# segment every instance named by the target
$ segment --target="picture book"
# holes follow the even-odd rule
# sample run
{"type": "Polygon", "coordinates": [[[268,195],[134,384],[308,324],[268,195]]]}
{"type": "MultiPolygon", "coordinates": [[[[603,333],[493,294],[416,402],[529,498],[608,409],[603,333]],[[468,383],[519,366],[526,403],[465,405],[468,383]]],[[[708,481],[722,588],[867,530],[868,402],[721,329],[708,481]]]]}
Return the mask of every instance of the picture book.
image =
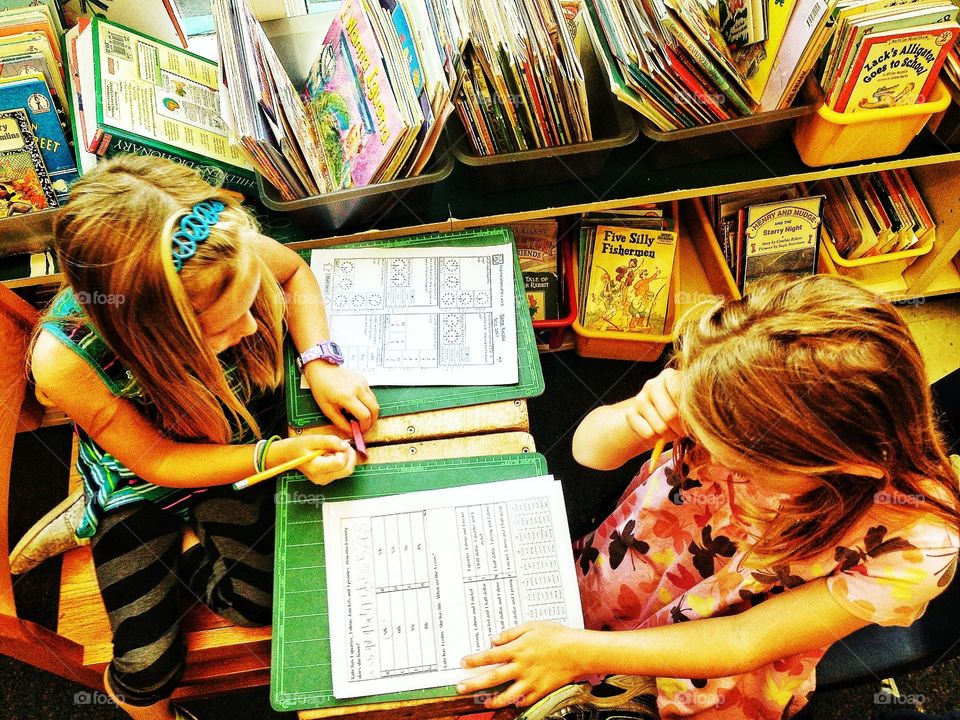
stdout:
{"type": "Polygon", "coordinates": [[[84,147],[90,154],[107,155],[122,152],[163,156],[194,167],[216,184],[223,184],[246,193],[255,192],[253,169],[230,142],[228,127],[221,116],[219,96],[221,89],[215,62],[142,35],[95,16],[76,38],[75,44],[80,92],[79,105],[84,147]]]}
{"type": "Polygon", "coordinates": [[[925,102],[933,88],[942,65],[960,30],[956,22],[921,26],[903,32],[871,33],[865,36],[845,82],[838,93],[833,109],[837,112],[855,112],[869,109],[907,105],[925,102]]]}
{"type": "Polygon", "coordinates": [[[19,109],[0,110],[0,218],[23,214],[58,206],[58,201],[48,178],[39,147],[26,111],[19,109]]]}
{"type": "Polygon", "coordinates": [[[68,198],[70,185],[79,177],[75,158],[68,143],[57,107],[42,75],[31,75],[12,78],[0,78],[0,109],[21,108],[25,109],[35,134],[47,172],[60,204],[65,204],[68,198]]]}
{"type": "Polygon", "coordinates": [[[331,179],[330,189],[335,190],[364,186],[370,183],[384,164],[390,162],[397,148],[404,145],[410,129],[405,123],[370,22],[358,0],[344,0],[332,22],[308,76],[304,90],[305,101],[316,125],[331,179]]]}
{"type": "Polygon", "coordinates": [[[746,294],[752,284],[763,278],[781,274],[801,276],[815,274],[817,266],[822,212],[824,196],[820,195],[746,207],[743,255],[743,277],[740,289],[746,294]]]}
{"type": "Polygon", "coordinates": [[[509,226],[513,233],[520,266],[522,272],[531,319],[536,320],[555,319],[559,318],[559,285],[557,244],[558,240],[558,224],[556,220],[533,220],[514,223],[509,226]]]}
{"type": "Polygon", "coordinates": [[[65,88],[58,64],[52,52],[48,37],[44,33],[30,32],[8,37],[0,37],[0,77],[9,77],[34,73],[42,73],[50,89],[54,94],[61,108],[65,108],[65,88]]]}
{"type": "Polygon", "coordinates": [[[599,225],[595,229],[592,245],[588,247],[584,265],[590,269],[585,283],[584,304],[581,322],[584,328],[595,330],[657,334],[664,333],[671,296],[671,285],[677,241],[677,232],[599,225]]]}
{"type": "Polygon", "coordinates": [[[767,7],[768,28],[766,41],[743,48],[734,53],[737,66],[746,79],[748,91],[754,102],[759,102],[771,73],[791,15],[798,0],[768,0],[767,7]]]}
{"type": "Polygon", "coordinates": [[[49,41],[51,50],[59,68],[62,66],[62,58],[55,27],[48,8],[44,6],[32,6],[21,10],[9,10],[0,14],[0,37],[12,37],[24,33],[38,32],[44,34],[49,41]]]}
{"type": "Polygon", "coordinates": [[[808,48],[818,45],[822,35],[824,44],[829,36],[822,32],[826,24],[829,3],[825,0],[798,0],[788,22],[776,57],[773,62],[771,70],[760,100],[760,111],[776,110],[784,105],[785,98],[790,95],[799,75],[804,75],[800,69],[805,57],[809,56],[808,48]]]}

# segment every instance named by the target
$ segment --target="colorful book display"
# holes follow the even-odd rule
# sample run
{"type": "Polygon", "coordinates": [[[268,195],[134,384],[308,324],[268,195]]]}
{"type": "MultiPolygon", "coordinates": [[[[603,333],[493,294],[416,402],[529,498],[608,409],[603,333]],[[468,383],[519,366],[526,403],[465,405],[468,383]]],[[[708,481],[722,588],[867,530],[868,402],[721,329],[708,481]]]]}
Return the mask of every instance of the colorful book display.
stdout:
{"type": "Polygon", "coordinates": [[[513,233],[515,244],[522,273],[531,320],[550,320],[559,318],[559,285],[557,244],[558,240],[558,222],[554,220],[533,220],[510,224],[510,228],[513,233]]]}
{"type": "Polygon", "coordinates": [[[952,3],[941,0],[918,0],[906,3],[884,0],[854,2],[848,0],[837,5],[830,20],[834,27],[832,40],[821,61],[820,77],[827,105],[837,112],[852,112],[913,104],[927,101],[960,30],[957,20],[958,8],[952,3]]]}
{"type": "Polygon", "coordinates": [[[58,202],[46,171],[36,137],[33,133],[26,111],[21,109],[0,110],[0,218],[23,214],[58,206],[58,202]]]}
{"type": "Polygon", "coordinates": [[[722,252],[737,286],[742,293],[748,292],[751,285],[761,279],[776,275],[804,276],[816,273],[819,255],[819,244],[822,222],[824,195],[802,196],[796,187],[790,186],[784,188],[746,191],[710,197],[707,203],[709,216],[722,252]]]}
{"type": "Polygon", "coordinates": [[[905,168],[828,180],[824,187],[826,198],[824,220],[831,240],[840,257],[849,260],[878,256],[909,249],[932,240],[935,222],[909,172],[905,168]]]}
{"type": "Polygon", "coordinates": [[[653,222],[630,223],[657,227],[595,224],[588,219],[581,228],[580,324],[586,329],[595,331],[637,333],[660,335],[664,333],[671,297],[671,280],[676,252],[677,232],[660,228],[666,225],[655,217],[653,222]]]}
{"type": "Polygon", "coordinates": [[[75,115],[79,126],[77,136],[82,151],[97,156],[128,153],[163,156],[190,166],[208,175],[211,181],[249,194],[256,190],[253,169],[229,141],[229,130],[220,113],[220,84],[216,63],[178,48],[170,46],[98,17],[93,17],[89,23],[81,23],[67,34],[75,115]]]}
{"type": "Polygon", "coordinates": [[[49,179],[61,205],[67,201],[70,185],[79,177],[75,158],[64,130],[65,121],[42,74],[34,74],[0,79],[0,108],[21,108],[25,110],[35,134],[49,179]]]}

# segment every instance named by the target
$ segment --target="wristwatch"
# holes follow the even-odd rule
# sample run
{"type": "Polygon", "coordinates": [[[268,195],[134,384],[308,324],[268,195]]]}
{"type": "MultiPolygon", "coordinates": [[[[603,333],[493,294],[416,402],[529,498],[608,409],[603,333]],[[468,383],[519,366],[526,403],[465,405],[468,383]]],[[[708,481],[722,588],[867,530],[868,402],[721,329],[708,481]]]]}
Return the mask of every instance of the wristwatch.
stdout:
{"type": "Polygon", "coordinates": [[[302,353],[297,356],[295,360],[298,369],[302,374],[305,366],[309,363],[316,360],[322,360],[333,365],[341,366],[344,362],[344,358],[338,345],[331,340],[325,340],[307,349],[302,353]]]}

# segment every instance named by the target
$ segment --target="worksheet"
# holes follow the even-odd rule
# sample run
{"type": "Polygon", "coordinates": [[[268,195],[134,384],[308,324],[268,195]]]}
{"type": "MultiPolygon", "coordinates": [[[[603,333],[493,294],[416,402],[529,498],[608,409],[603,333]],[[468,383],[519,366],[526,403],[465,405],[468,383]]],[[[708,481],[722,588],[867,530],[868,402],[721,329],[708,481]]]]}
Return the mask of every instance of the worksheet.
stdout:
{"type": "Polygon", "coordinates": [[[560,483],[550,475],[375,498],[323,503],[323,518],[333,689],[337,699],[449,685],[478,671],[460,669],[461,658],[489,647],[492,636],[528,620],[551,620],[582,629],[582,614],[560,483]]]}
{"type": "Polygon", "coordinates": [[[514,265],[514,249],[512,244],[474,247],[348,248],[317,249],[312,252],[311,268],[320,282],[330,324],[331,336],[345,356],[345,366],[364,375],[371,385],[490,385],[518,383],[514,265]]]}

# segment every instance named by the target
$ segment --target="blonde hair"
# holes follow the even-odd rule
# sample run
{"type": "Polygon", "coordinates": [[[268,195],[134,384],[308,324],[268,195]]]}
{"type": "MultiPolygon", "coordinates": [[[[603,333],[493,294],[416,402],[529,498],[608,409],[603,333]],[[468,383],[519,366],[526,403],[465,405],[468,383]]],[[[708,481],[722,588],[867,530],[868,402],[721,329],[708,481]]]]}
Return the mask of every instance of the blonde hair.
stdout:
{"type": "Polygon", "coordinates": [[[177,436],[227,443],[244,422],[258,437],[261,429],[245,405],[255,391],[276,388],[282,381],[283,294],[275,278],[260,257],[252,255],[259,271],[260,289],[251,309],[258,330],[230,351],[237,366],[236,393],[216,356],[205,341],[190,297],[225,289],[236,275],[240,260],[252,252],[248,236],[257,229],[254,221],[240,205],[240,195],[208,185],[195,171],[171,161],[127,154],[98,165],[73,186],[70,201],[54,220],[57,255],[68,283],[76,295],[122,297],[122,304],[88,303],[84,311],[95,329],[139,383],[146,399],[154,406],[161,428],[177,436]],[[177,223],[196,203],[213,198],[226,205],[208,238],[177,274],[172,259],[172,234],[177,223]]]}
{"type": "Polygon", "coordinates": [[[784,503],[776,514],[765,517],[764,531],[751,551],[767,565],[808,558],[836,544],[847,530],[873,506],[878,495],[888,486],[912,500],[901,511],[925,509],[954,526],[958,525],[958,480],[945,453],[945,445],[935,422],[932,399],[921,357],[905,323],[892,304],[847,280],[828,276],[816,276],[790,281],[773,281],[756,287],[742,300],[716,303],[700,316],[683,320],[674,364],[685,376],[679,410],[692,438],[709,450],[742,459],[743,466],[806,477],[814,487],[784,503]],[[867,466],[882,471],[881,479],[857,474],[853,466],[867,466]]]}

